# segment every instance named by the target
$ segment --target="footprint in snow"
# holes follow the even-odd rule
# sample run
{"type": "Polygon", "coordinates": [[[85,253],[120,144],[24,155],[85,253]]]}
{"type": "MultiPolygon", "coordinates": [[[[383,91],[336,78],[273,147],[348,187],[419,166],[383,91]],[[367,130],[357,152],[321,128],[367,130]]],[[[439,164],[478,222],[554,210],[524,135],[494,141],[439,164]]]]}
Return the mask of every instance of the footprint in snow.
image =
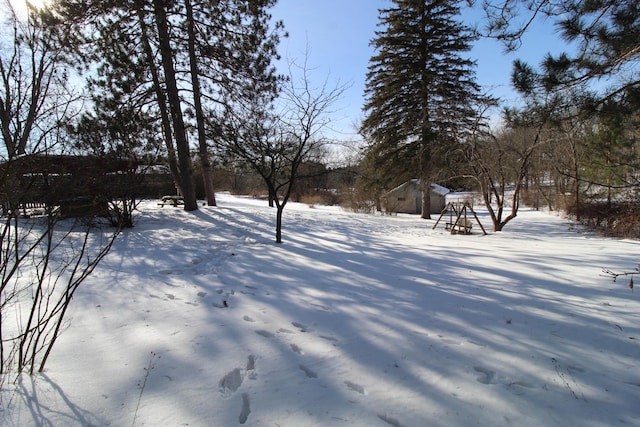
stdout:
{"type": "Polygon", "coordinates": [[[344,382],[348,389],[354,391],[363,395],[367,394],[366,390],[362,385],[349,381],[344,381],[344,382]]]}
{"type": "Polygon", "coordinates": [[[226,300],[223,300],[221,303],[213,302],[210,304],[213,306],[220,309],[224,308],[228,308],[229,306],[226,300]]]}
{"type": "Polygon", "coordinates": [[[462,342],[458,341],[453,339],[447,338],[441,335],[439,335],[439,339],[440,337],[444,343],[450,345],[462,345],[462,342]]]}
{"type": "Polygon", "coordinates": [[[235,368],[226,374],[219,382],[219,389],[222,394],[228,397],[236,391],[241,386],[244,379],[244,374],[240,368],[235,368]]]}
{"type": "Polygon", "coordinates": [[[256,332],[257,334],[267,338],[271,338],[275,336],[273,333],[265,330],[255,330],[255,334],[256,332]]]}
{"type": "Polygon", "coordinates": [[[338,339],[334,337],[330,336],[320,335],[319,337],[325,340],[333,342],[338,342],[338,339]]]}
{"type": "Polygon", "coordinates": [[[250,401],[249,397],[247,393],[243,393],[242,396],[242,408],[238,420],[240,424],[245,424],[251,411],[250,406],[250,401]]]}
{"type": "Polygon", "coordinates": [[[292,343],[291,345],[290,343],[291,350],[300,355],[303,355],[304,353],[301,348],[297,345],[292,343]]]}
{"type": "Polygon", "coordinates": [[[299,367],[305,374],[308,378],[316,378],[318,377],[317,373],[312,370],[304,365],[300,363],[299,367]]]}
{"type": "Polygon", "coordinates": [[[249,354],[246,366],[246,370],[249,371],[251,371],[255,369],[255,356],[249,354]]]}
{"type": "Polygon", "coordinates": [[[301,333],[302,332],[307,332],[308,330],[308,328],[303,324],[299,322],[292,322],[291,324],[295,327],[299,329],[301,333]]]}
{"type": "Polygon", "coordinates": [[[520,380],[509,383],[508,385],[507,385],[510,391],[511,390],[514,394],[518,395],[522,395],[526,393],[526,389],[533,389],[536,387],[524,381],[518,381],[520,380]]]}
{"type": "Polygon", "coordinates": [[[239,389],[243,382],[247,373],[255,371],[255,356],[249,354],[245,369],[239,368],[234,368],[221,378],[219,382],[219,390],[225,397],[229,397],[239,389]]]}
{"type": "Polygon", "coordinates": [[[388,416],[383,414],[378,414],[378,418],[379,418],[386,423],[394,427],[403,427],[397,419],[388,416]]]}
{"type": "Polygon", "coordinates": [[[477,379],[477,381],[483,384],[492,384],[492,382],[495,376],[495,372],[489,369],[479,366],[475,366],[474,369],[477,372],[481,374],[477,379]]]}

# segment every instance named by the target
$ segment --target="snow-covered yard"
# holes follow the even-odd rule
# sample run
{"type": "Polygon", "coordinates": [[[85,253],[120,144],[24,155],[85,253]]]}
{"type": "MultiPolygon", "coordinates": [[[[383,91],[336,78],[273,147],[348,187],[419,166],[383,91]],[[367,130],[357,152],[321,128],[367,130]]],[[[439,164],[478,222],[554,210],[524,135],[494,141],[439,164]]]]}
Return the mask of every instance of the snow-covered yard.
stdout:
{"type": "MultiPolygon", "coordinates": [[[[273,244],[275,211],[261,201],[218,194],[219,206],[189,213],[150,201],[141,204],[136,227],[125,232],[91,277],[80,288],[71,309],[69,324],[55,347],[45,373],[2,391],[0,426],[230,426],[242,424],[256,426],[640,426],[640,295],[627,287],[627,279],[615,283],[600,275],[602,266],[619,271],[634,269],[640,261],[640,241],[606,239],[583,231],[556,215],[524,210],[502,233],[454,235],[414,216],[373,216],[289,203],[284,213],[283,245],[273,244]]],[[[478,210],[487,230],[491,222],[478,210]]]]}

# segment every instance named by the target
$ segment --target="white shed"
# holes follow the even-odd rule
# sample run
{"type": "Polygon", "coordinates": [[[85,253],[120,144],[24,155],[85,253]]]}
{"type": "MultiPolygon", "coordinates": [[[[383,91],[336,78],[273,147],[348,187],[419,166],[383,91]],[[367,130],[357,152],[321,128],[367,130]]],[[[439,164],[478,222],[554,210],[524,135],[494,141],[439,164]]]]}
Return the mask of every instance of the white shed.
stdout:
{"type": "MultiPolygon", "coordinates": [[[[417,214],[422,214],[422,196],[420,179],[411,179],[390,191],[383,196],[384,207],[387,212],[417,214]]],[[[440,214],[446,205],[445,197],[451,190],[434,183],[430,183],[430,214],[440,214]]]]}

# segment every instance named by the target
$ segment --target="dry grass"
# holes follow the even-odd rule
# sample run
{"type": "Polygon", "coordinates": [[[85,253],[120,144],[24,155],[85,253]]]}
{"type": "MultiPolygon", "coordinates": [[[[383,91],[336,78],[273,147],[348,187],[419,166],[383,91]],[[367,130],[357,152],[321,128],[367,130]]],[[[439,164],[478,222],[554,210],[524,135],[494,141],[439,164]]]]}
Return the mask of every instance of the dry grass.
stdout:
{"type": "Polygon", "coordinates": [[[309,205],[310,206],[322,205],[331,206],[338,204],[339,200],[337,195],[329,191],[322,190],[307,194],[301,195],[298,201],[309,205]]]}

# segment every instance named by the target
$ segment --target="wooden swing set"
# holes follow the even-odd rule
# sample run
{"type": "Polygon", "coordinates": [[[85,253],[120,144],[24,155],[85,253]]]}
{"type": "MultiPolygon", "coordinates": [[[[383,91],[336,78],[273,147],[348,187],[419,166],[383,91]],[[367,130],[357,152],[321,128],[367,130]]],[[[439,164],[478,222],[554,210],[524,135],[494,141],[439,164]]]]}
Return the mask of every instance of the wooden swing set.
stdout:
{"type": "Polygon", "coordinates": [[[448,214],[449,218],[449,221],[445,223],[445,229],[450,230],[451,234],[471,234],[472,224],[469,213],[472,214],[483,233],[487,236],[487,233],[469,202],[465,201],[466,202],[449,202],[442,211],[440,216],[432,228],[435,229],[441,219],[448,214]]]}

